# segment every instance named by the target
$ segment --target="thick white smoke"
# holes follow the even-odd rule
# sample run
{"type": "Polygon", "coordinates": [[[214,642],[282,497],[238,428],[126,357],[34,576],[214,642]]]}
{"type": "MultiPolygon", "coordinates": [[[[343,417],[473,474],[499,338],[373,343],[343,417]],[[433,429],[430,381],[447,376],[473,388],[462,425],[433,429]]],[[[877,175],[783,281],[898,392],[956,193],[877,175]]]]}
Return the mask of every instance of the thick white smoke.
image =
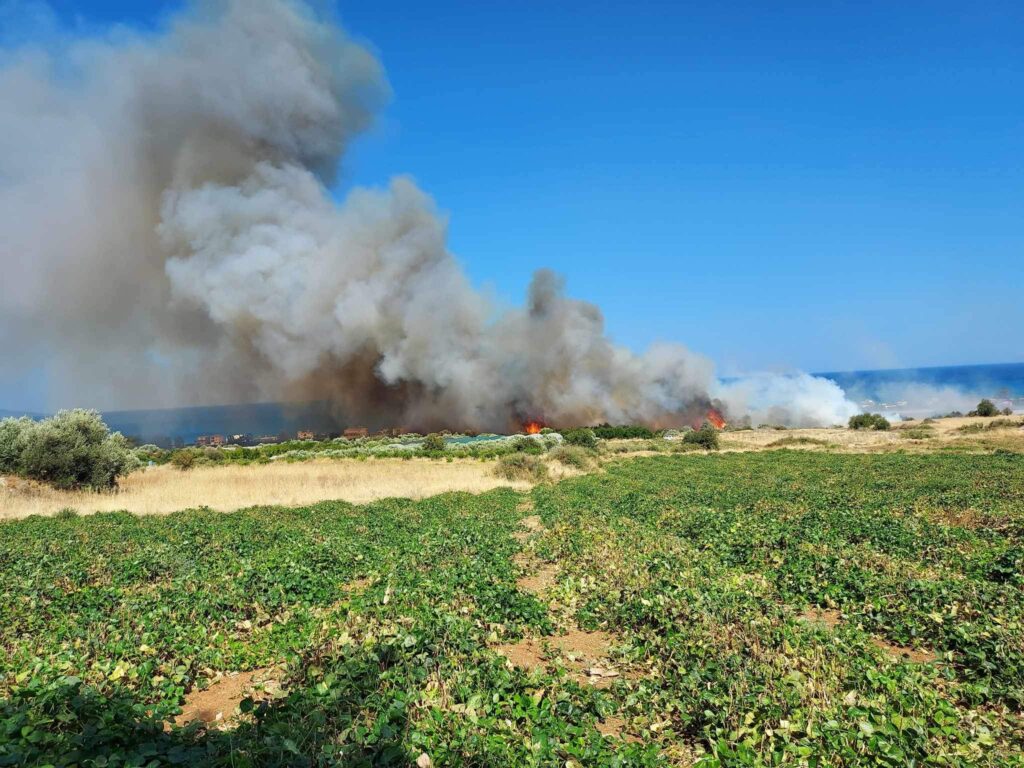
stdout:
{"type": "MultiPolygon", "coordinates": [[[[0,317],[6,344],[29,350],[20,365],[48,364],[56,401],[124,407],[294,397],[330,398],[351,418],[377,425],[503,429],[532,417],[556,423],[639,422],[668,426],[693,422],[707,409],[715,383],[711,363],[677,345],[656,346],[640,356],[609,342],[597,307],[564,297],[558,277],[538,271],[525,308],[498,314],[472,287],[446,247],[446,221],[410,179],[397,178],[384,190],[356,190],[339,206],[327,190],[350,142],[369,126],[389,90],[375,56],[297,0],[211,0],[198,3],[156,37],[117,35],[9,52],[0,69],[0,267],[5,272],[0,317]]],[[[786,412],[773,421],[824,425],[844,418],[848,405],[841,394],[808,377],[756,385],[786,412]]],[[[731,384],[718,393],[732,410],[747,408],[750,390],[731,384]]]]}
{"type": "Polygon", "coordinates": [[[850,417],[860,412],[861,408],[849,400],[841,388],[831,380],[802,373],[785,375],[769,374],[753,375],[718,384],[715,389],[715,395],[728,404],[730,412],[748,415],[753,424],[778,424],[796,427],[811,427],[845,425],[850,417]]]}
{"type": "Polygon", "coordinates": [[[976,409],[981,399],[992,399],[1000,410],[1008,406],[1012,410],[1020,407],[1020,399],[998,395],[1000,387],[998,383],[988,386],[972,386],[936,385],[919,382],[895,381],[875,384],[868,386],[855,386],[847,391],[847,396],[860,403],[862,410],[881,413],[890,417],[907,417],[916,418],[940,416],[953,412],[968,413],[976,409]]]}

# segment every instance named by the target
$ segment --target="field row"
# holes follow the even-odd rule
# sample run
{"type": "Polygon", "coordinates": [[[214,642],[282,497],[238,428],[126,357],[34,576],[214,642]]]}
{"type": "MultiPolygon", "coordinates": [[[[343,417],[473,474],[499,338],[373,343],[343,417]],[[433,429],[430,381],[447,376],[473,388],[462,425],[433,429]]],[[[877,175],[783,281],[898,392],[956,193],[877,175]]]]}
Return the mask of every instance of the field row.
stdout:
{"type": "Polygon", "coordinates": [[[353,506],[335,501],[298,509],[258,508],[227,515],[198,511],[144,519],[121,513],[0,523],[0,765],[142,765],[159,763],[214,765],[500,765],[1020,765],[1024,736],[1024,464],[1018,456],[772,454],[668,455],[612,463],[602,472],[537,487],[527,496],[509,489],[353,506]],[[235,671],[252,672],[253,691],[224,714],[228,727],[171,726],[184,703],[201,716],[197,693],[242,688],[235,671]]]}

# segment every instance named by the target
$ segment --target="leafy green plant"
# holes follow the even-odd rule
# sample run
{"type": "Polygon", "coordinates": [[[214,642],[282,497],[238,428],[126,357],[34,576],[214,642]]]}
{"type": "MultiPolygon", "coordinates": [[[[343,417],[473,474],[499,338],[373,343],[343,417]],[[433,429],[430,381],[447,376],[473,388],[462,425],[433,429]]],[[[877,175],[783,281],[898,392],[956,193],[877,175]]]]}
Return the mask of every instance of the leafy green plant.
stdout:
{"type": "Polygon", "coordinates": [[[577,429],[570,429],[562,431],[562,436],[567,444],[581,447],[589,449],[595,449],[598,444],[594,430],[583,428],[577,429]]]}
{"type": "Polygon", "coordinates": [[[761,766],[1001,768],[1020,765],[1020,713],[1024,703],[1024,463],[1018,455],[773,452],[657,456],[609,462],[602,471],[535,487],[528,495],[503,488],[479,495],[454,493],[421,500],[390,499],[363,506],[328,501],[304,508],[261,507],[230,513],[194,510],[162,516],[72,514],[0,523],[0,765],[409,766],[426,754],[433,765],[650,768],[672,764],[737,768],[761,766]],[[172,724],[184,701],[214,684],[216,673],[273,669],[281,694],[254,693],[225,727],[172,724]],[[509,659],[514,649],[541,649],[544,658],[518,666],[509,659]],[[554,572],[541,593],[526,577],[554,572]],[[559,650],[580,636],[592,644],[585,650],[559,650]]]}
{"type": "Polygon", "coordinates": [[[425,436],[421,444],[421,451],[429,455],[433,455],[441,453],[446,450],[446,442],[444,437],[437,433],[432,433],[425,436]]]}
{"type": "Polygon", "coordinates": [[[848,428],[852,430],[877,430],[882,431],[890,429],[891,425],[889,421],[879,414],[864,413],[853,416],[849,419],[848,428]]]}
{"type": "Polygon", "coordinates": [[[12,471],[25,477],[50,484],[59,489],[80,489],[104,490],[116,487],[118,478],[140,466],[129,443],[120,433],[111,433],[98,412],[83,410],[59,411],[55,416],[37,422],[24,419],[4,421],[0,426],[0,468],[4,471],[12,471]]]}
{"type": "Polygon", "coordinates": [[[998,415],[998,410],[992,401],[986,398],[981,400],[973,413],[968,415],[974,415],[982,417],[990,417],[998,415]]]}
{"type": "Polygon", "coordinates": [[[499,458],[495,468],[495,475],[510,480],[521,480],[537,482],[547,478],[547,465],[536,456],[526,453],[513,453],[499,458]]]}
{"type": "Polygon", "coordinates": [[[523,453],[535,455],[539,455],[544,453],[546,449],[546,445],[542,440],[532,437],[515,437],[510,444],[511,452],[516,453],[523,453]]]}
{"type": "Polygon", "coordinates": [[[586,470],[593,466],[593,453],[581,447],[573,445],[563,445],[553,448],[548,452],[548,456],[551,460],[556,461],[566,466],[581,470],[586,470]]]}
{"type": "Polygon", "coordinates": [[[650,439],[655,437],[655,432],[643,425],[623,425],[613,426],[606,423],[592,428],[591,430],[597,438],[604,439],[650,439]]]}
{"type": "Polygon", "coordinates": [[[682,439],[682,443],[696,445],[711,451],[718,450],[720,442],[718,432],[714,427],[705,422],[699,430],[695,430],[685,433],[682,439]]]}
{"type": "Polygon", "coordinates": [[[172,455],[170,461],[171,465],[182,471],[189,471],[202,463],[202,453],[199,449],[191,448],[186,448],[175,451],[172,455]]]}
{"type": "Polygon", "coordinates": [[[34,424],[33,420],[28,418],[5,418],[0,421],[0,473],[17,474],[21,472],[21,457],[24,436],[33,428],[34,424]]]}
{"type": "Polygon", "coordinates": [[[135,456],[143,463],[153,462],[156,463],[162,463],[169,458],[170,452],[153,444],[145,444],[134,448],[135,456]]]}

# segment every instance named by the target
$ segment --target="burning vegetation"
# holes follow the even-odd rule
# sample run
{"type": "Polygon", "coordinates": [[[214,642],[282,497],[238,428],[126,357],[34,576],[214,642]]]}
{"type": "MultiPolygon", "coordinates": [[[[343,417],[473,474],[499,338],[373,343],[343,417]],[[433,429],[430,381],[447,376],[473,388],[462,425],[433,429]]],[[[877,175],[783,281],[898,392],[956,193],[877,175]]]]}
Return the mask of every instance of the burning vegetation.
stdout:
{"type": "Polygon", "coordinates": [[[728,425],[721,411],[715,408],[710,408],[707,412],[705,417],[707,422],[717,429],[723,429],[728,425]]]}

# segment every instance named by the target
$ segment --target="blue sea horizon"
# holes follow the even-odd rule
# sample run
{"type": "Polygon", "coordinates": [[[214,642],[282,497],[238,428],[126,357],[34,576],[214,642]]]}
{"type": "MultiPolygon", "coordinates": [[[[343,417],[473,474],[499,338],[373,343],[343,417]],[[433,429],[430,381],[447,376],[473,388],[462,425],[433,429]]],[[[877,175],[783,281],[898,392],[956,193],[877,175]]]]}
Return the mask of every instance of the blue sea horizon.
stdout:
{"type": "Polygon", "coordinates": [[[995,363],[966,365],[823,372],[811,374],[833,380],[843,388],[886,383],[918,383],[941,387],[951,386],[961,389],[998,395],[1001,391],[1010,397],[1024,397],[1024,363],[995,363]]]}
{"type": "Polygon", "coordinates": [[[999,408],[1024,409],[1024,363],[986,364],[833,372],[820,372],[813,375],[832,380],[852,399],[867,409],[895,411],[908,415],[913,414],[942,415],[951,411],[970,411],[982,397],[992,399],[999,408]]]}

